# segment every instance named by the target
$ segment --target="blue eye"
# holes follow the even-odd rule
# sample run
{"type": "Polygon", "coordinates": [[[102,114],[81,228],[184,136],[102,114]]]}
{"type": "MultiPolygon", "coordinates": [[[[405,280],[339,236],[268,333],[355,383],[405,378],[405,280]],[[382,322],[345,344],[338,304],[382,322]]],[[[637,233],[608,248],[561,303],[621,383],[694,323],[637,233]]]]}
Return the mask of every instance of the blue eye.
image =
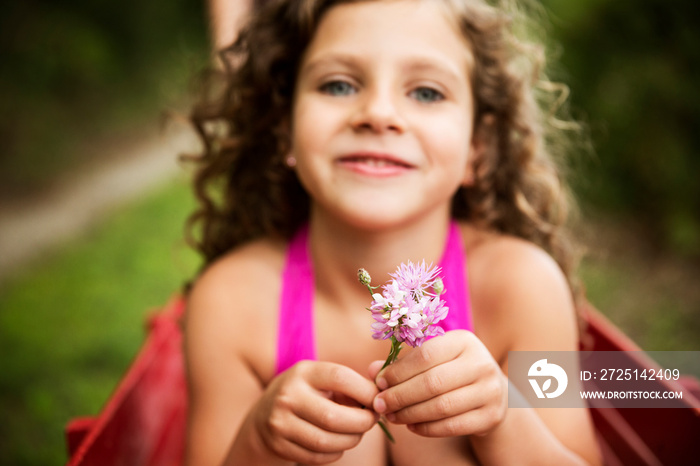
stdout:
{"type": "Polygon", "coordinates": [[[427,103],[439,101],[444,99],[443,94],[436,90],[428,87],[420,87],[410,92],[410,96],[416,99],[417,101],[427,103]]]}
{"type": "Polygon", "coordinates": [[[324,93],[335,96],[344,96],[353,94],[357,91],[350,83],[343,81],[331,81],[326,83],[321,86],[320,90],[324,93]]]}

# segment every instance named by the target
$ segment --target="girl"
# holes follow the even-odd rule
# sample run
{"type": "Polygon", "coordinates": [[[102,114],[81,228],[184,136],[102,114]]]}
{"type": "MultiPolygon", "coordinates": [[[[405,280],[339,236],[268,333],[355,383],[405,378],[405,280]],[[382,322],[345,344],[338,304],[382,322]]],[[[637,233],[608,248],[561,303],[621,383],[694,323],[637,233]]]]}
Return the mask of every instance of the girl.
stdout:
{"type": "Polygon", "coordinates": [[[524,47],[512,41],[505,14],[479,0],[283,0],[266,2],[227,53],[223,98],[204,101],[192,114],[206,145],[194,187],[201,204],[191,221],[201,228],[198,246],[207,265],[189,294],[185,333],[191,408],[186,461],[191,465],[288,463],[372,465],[437,464],[598,463],[598,456],[589,416],[584,409],[556,410],[507,409],[507,351],[577,349],[577,324],[568,274],[570,253],[560,229],[566,205],[547,149],[544,125],[533,96],[537,69],[525,66],[524,47]],[[357,269],[364,266],[378,282],[384,282],[399,263],[407,261],[441,264],[450,312],[444,324],[448,334],[428,341],[380,372],[390,342],[371,340],[367,290],[357,282],[357,269]],[[384,415],[397,442],[388,443],[376,422],[384,415]]]}

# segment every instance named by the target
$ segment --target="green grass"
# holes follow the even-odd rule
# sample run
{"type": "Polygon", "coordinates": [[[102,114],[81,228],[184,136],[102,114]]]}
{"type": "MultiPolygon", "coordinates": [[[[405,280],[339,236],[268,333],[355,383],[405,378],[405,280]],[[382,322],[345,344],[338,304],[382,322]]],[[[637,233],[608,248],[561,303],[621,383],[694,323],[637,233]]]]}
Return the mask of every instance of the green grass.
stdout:
{"type": "Polygon", "coordinates": [[[183,222],[193,204],[182,180],[169,184],[132,205],[106,214],[100,225],[24,270],[0,289],[0,449],[0,464],[17,465],[61,464],[66,461],[63,433],[64,423],[72,417],[97,414],[144,340],[144,317],[168,300],[196,268],[197,259],[182,241],[183,222]]]}
{"type": "Polygon", "coordinates": [[[649,351],[700,351],[700,291],[697,287],[696,272],[678,264],[670,263],[665,260],[650,258],[642,260],[638,256],[627,253],[621,253],[612,257],[591,256],[584,261],[581,268],[581,276],[586,286],[587,297],[596,307],[643,349],[649,351]]]}
{"type": "Polygon", "coordinates": [[[697,278],[700,274],[700,264],[689,259],[654,247],[638,223],[630,218],[614,217],[592,211],[585,216],[587,221],[579,226],[579,237],[589,250],[580,269],[580,274],[590,301],[645,351],[700,351],[700,289],[697,285],[697,278]]]}

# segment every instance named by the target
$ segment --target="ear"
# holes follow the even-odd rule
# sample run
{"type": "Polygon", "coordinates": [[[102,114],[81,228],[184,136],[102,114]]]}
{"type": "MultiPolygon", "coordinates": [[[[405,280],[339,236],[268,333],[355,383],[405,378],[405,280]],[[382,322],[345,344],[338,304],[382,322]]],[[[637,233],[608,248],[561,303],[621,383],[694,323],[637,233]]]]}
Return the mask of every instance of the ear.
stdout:
{"type": "Polygon", "coordinates": [[[296,160],[294,148],[292,147],[290,123],[288,119],[284,119],[276,129],[276,136],[278,139],[278,150],[283,154],[282,157],[285,165],[289,168],[294,168],[296,165],[296,160]]]}

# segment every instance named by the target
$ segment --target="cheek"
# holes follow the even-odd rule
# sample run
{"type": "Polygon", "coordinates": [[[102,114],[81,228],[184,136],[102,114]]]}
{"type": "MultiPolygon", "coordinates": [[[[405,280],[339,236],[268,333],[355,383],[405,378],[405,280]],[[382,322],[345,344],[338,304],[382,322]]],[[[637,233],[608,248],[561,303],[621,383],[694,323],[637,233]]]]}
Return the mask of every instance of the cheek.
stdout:
{"type": "Polygon", "coordinates": [[[320,117],[328,113],[322,110],[317,103],[302,100],[295,107],[293,114],[292,141],[292,151],[297,159],[302,158],[310,153],[318,152],[323,146],[329,131],[328,127],[329,123],[328,119],[320,117]]]}
{"type": "Polygon", "coordinates": [[[471,152],[471,134],[470,127],[466,124],[460,124],[452,121],[450,124],[441,126],[439,131],[435,131],[431,141],[432,151],[439,159],[438,163],[448,170],[459,172],[461,175],[471,161],[469,160],[471,152]]]}
{"type": "Polygon", "coordinates": [[[304,147],[308,144],[306,135],[310,133],[306,128],[308,124],[307,118],[303,117],[309,112],[304,111],[305,106],[303,102],[296,102],[292,114],[291,143],[291,149],[296,158],[299,159],[304,147]]]}
{"type": "Polygon", "coordinates": [[[316,113],[310,110],[314,107],[302,99],[301,101],[296,103],[292,116],[293,120],[291,132],[291,146],[290,153],[296,160],[294,171],[305,190],[313,197],[316,193],[319,182],[319,170],[323,170],[319,162],[319,154],[323,154],[322,130],[318,131],[323,123],[312,117],[316,113]]]}
{"type": "Polygon", "coordinates": [[[440,180],[446,190],[456,190],[472,179],[472,165],[471,132],[468,130],[461,130],[456,127],[451,127],[450,129],[443,132],[442,137],[434,139],[432,147],[433,151],[433,162],[438,168],[440,180]]]}

